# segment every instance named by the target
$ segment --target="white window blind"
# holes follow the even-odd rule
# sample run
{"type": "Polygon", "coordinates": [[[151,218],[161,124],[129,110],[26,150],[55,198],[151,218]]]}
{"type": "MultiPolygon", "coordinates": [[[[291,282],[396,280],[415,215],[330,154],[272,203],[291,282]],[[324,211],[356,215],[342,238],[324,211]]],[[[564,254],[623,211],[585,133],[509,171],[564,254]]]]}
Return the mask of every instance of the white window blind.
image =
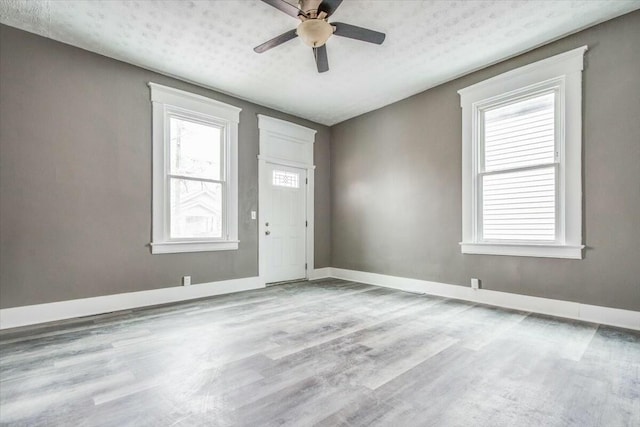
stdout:
{"type": "Polygon", "coordinates": [[[551,242],[556,241],[556,202],[557,198],[556,167],[556,137],[555,92],[550,92],[483,111],[482,166],[479,178],[481,210],[481,235],[483,241],[518,241],[551,242]]]}

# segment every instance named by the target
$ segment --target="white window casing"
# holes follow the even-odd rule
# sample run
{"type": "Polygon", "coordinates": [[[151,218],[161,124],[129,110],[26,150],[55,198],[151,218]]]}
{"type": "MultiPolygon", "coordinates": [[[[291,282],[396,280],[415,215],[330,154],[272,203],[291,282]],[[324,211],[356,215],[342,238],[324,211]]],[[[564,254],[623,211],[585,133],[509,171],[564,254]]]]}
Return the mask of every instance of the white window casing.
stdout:
{"type": "Polygon", "coordinates": [[[460,90],[462,113],[462,234],[461,251],[465,254],[481,254],[582,259],[583,254],[582,233],[582,83],[583,58],[588,46],[578,48],[505,73],[460,90]],[[500,110],[516,112],[511,116],[504,112],[502,118],[494,119],[500,110]]]}
{"type": "Polygon", "coordinates": [[[238,128],[240,108],[202,96],[150,82],[152,109],[153,171],[152,188],[152,236],[151,249],[153,254],[230,250],[237,250],[239,245],[238,234],[238,128]],[[171,189],[169,184],[171,179],[184,179],[214,185],[221,189],[221,215],[220,236],[212,237],[171,237],[171,189]],[[171,142],[170,121],[175,118],[188,122],[203,125],[219,131],[221,148],[219,163],[219,176],[214,178],[181,176],[171,171],[170,146],[171,142]]]}

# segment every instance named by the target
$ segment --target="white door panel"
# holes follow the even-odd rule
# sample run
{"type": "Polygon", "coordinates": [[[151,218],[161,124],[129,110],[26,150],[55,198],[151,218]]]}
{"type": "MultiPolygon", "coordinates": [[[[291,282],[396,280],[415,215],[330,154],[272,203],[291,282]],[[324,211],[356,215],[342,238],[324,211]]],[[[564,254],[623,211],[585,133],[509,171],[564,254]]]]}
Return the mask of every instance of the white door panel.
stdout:
{"type": "Polygon", "coordinates": [[[264,208],[266,253],[266,279],[267,283],[306,278],[305,258],[306,240],[306,170],[268,163],[266,169],[266,176],[263,182],[265,193],[265,204],[264,208]]]}

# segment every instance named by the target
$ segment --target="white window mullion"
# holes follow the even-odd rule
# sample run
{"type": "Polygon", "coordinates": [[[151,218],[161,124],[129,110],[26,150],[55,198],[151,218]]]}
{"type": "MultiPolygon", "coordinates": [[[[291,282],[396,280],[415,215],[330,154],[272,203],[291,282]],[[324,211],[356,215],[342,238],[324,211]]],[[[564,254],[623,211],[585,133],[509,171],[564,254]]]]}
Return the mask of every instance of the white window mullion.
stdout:
{"type": "Polygon", "coordinates": [[[556,162],[550,162],[548,163],[543,163],[534,165],[519,167],[500,169],[493,170],[480,172],[479,175],[487,176],[495,174],[498,174],[506,172],[516,172],[532,170],[538,169],[542,167],[552,166],[558,163],[556,162]]]}
{"type": "Polygon", "coordinates": [[[484,171],[484,151],[481,147],[481,143],[485,130],[484,110],[474,108],[472,113],[474,118],[473,126],[474,136],[474,143],[472,144],[473,168],[472,172],[474,183],[474,191],[472,192],[473,208],[473,237],[474,241],[480,241],[483,235],[482,224],[483,219],[482,204],[482,200],[481,196],[483,191],[482,174],[484,171]]]}
{"type": "Polygon", "coordinates": [[[556,241],[561,244],[566,244],[565,213],[565,191],[566,189],[563,172],[566,168],[564,151],[566,138],[565,133],[565,100],[566,92],[564,89],[564,79],[563,82],[563,90],[556,90],[555,106],[557,113],[555,116],[555,138],[556,144],[554,148],[554,159],[557,166],[555,175],[557,188],[556,191],[556,241]]]}
{"type": "Polygon", "coordinates": [[[210,179],[194,176],[183,175],[167,173],[167,177],[170,178],[180,179],[184,180],[197,181],[202,182],[215,183],[224,185],[225,181],[226,180],[222,180],[210,179]]]}

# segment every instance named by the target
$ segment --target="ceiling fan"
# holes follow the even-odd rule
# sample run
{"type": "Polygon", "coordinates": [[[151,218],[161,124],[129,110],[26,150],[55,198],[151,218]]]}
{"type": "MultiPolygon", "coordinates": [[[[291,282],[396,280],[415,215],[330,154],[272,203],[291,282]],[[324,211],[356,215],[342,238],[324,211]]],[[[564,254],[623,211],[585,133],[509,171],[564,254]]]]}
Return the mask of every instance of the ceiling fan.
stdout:
{"type": "Polygon", "coordinates": [[[381,45],[385,38],[385,34],[383,33],[348,24],[335,22],[330,23],[326,20],[335,12],[343,0],[299,0],[298,7],[284,0],[261,0],[265,3],[301,21],[297,28],[286,32],[254,48],[255,52],[262,53],[299,36],[304,43],[312,47],[318,72],[322,73],[329,70],[326,46],[327,40],[333,35],[345,37],[381,45]]]}

